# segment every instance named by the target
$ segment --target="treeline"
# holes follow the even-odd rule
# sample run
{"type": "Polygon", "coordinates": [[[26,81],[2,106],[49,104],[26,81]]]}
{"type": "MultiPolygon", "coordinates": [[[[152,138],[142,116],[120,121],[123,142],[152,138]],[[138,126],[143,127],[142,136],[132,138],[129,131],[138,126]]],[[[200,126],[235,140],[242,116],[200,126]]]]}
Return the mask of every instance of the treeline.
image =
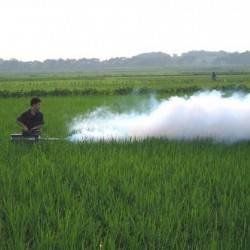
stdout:
{"type": "Polygon", "coordinates": [[[202,51],[189,51],[191,52],[184,53],[179,56],[177,55],[171,55],[160,52],[144,53],[130,58],[122,57],[113,58],[101,61],[100,59],[94,58],[90,59],[84,58],[78,60],[74,59],[49,59],[42,62],[40,61],[35,61],[23,62],[15,59],[7,60],[0,59],[0,72],[33,72],[66,71],[64,70],[72,71],[76,71],[108,69],[121,69],[165,68],[176,68],[174,69],[183,68],[188,68],[192,67],[199,68],[209,67],[212,68],[229,67],[246,68],[250,66],[250,50],[239,54],[238,52],[230,53],[223,51],[216,52],[202,51]]]}
{"type": "MultiPolygon", "coordinates": [[[[190,94],[200,91],[204,90],[203,88],[195,85],[183,87],[176,87],[155,89],[144,87],[140,88],[124,87],[113,89],[103,89],[101,90],[92,88],[78,89],[65,89],[43,90],[33,90],[25,91],[21,90],[17,91],[0,90],[0,98],[16,98],[36,96],[80,96],[103,95],[129,95],[152,94],[150,93],[157,94],[169,94],[173,95],[173,94],[177,95],[190,94]]],[[[250,93],[250,88],[243,84],[241,85],[231,85],[215,86],[210,89],[206,89],[207,91],[212,90],[217,90],[225,92],[233,92],[237,91],[245,93],[250,93]]]]}

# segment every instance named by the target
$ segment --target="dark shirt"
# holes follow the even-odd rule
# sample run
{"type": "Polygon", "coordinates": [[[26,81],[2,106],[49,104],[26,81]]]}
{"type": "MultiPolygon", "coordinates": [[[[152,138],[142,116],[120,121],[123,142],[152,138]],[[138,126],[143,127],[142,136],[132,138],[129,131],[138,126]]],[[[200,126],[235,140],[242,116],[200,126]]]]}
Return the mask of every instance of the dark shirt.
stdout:
{"type": "Polygon", "coordinates": [[[39,111],[38,110],[34,117],[31,112],[31,108],[20,115],[17,119],[18,121],[22,123],[29,129],[31,129],[35,127],[36,126],[44,124],[44,121],[43,114],[39,111]]]}

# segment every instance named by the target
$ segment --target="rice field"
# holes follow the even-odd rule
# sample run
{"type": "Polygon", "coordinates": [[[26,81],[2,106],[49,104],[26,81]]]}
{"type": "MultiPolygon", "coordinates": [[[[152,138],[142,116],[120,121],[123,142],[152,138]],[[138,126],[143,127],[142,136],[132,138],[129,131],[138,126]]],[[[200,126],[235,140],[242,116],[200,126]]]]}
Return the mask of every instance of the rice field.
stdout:
{"type": "MultiPolygon", "coordinates": [[[[199,139],[187,141],[149,138],[145,140],[105,141],[94,142],[88,141],[73,143],[66,140],[31,143],[17,143],[9,141],[9,135],[20,130],[15,123],[16,117],[29,106],[29,96],[19,98],[0,98],[1,135],[0,166],[0,249],[250,249],[250,201],[249,190],[250,182],[249,153],[250,141],[244,141],[231,144],[215,143],[211,140],[203,140],[199,139]]],[[[44,96],[42,106],[46,124],[42,132],[52,137],[68,138],[69,134],[68,127],[73,118],[102,105],[106,105],[119,112],[127,110],[149,97],[146,93],[139,95],[44,96]]],[[[28,91],[30,88],[27,80],[23,80],[24,84],[22,88],[28,91]]],[[[227,76],[229,81],[235,81],[233,77],[227,76]]],[[[156,98],[170,95],[162,93],[156,98]]],[[[210,84],[208,80],[199,86],[210,84]]],[[[16,82],[16,91],[20,88],[16,82]]],[[[122,83],[117,87],[124,87],[122,83]]],[[[58,81],[55,76],[53,81],[58,81]]],[[[162,84],[164,88],[169,86],[162,84]]]]}

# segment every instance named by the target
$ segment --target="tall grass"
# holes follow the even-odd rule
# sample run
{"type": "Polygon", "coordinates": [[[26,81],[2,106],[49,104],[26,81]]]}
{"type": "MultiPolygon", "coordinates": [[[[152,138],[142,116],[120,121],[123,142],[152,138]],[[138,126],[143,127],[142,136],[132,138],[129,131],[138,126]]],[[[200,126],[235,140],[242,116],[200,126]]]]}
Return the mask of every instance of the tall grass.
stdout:
{"type": "Polygon", "coordinates": [[[247,249],[249,245],[249,209],[250,205],[249,190],[249,163],[248,142],[233,145],[215,144],[209,141],[182,142],[157,139],[149,139],[144,141],[122,142],[105,142],[72,144],[64,141],[27,144],[15,143],[6,143],[0,158],[1,163],[0,174],[1,178],[0,203],[1,224],[0,229],[0,249],[21,249],[25,248],[36,249],[52,248],[61,249],[69,248],[98,249],[98,245],[102,243],[103,249],[232,249],[247,249]]]}

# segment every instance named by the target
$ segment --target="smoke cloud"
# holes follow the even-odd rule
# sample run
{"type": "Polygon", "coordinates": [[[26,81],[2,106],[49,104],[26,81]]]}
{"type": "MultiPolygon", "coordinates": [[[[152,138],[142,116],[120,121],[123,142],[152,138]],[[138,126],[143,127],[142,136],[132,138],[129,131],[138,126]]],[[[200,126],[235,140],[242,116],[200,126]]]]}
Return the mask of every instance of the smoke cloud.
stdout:
{"type": "Polygon", "coordinates": [[[197,93],[190,97],[179,97],[175,96],[165,100],[158,101],[152,97],[148,102],[147,105],[143,104],[147,108],[143,110],[142,107],[135,107],[132,111],[121,113],[114,112],[107,107],[99,107],[95,110],[81,117],[75,118],[70,127],[71,135],[68,139],[72,141],[95,140],[111,140],[142,139],[156,137],[160,137],[174,139],[184,139],[211,138],[217,141],[235,142],[236,141],[250,139],[250,126],[249,122],[250,114],[250,95],[237,94],[227,97],[221,92],[217,91],[197,93]]]}

